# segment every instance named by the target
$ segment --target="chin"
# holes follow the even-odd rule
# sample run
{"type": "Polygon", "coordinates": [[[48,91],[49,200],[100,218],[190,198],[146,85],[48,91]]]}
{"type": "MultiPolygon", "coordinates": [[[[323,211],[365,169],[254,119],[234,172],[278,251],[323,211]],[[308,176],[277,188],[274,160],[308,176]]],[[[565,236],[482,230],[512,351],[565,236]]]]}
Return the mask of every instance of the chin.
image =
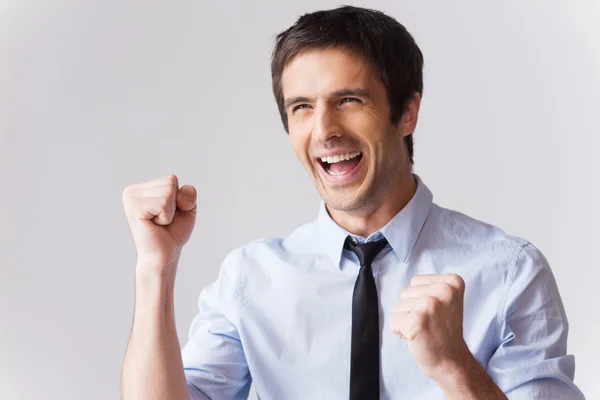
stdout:
{"type": "Polygon", "coordinates": [[[356,210],[364,207],[365,203],[364,198],[355,190],[348,190],[347,193],[330,193],[332,192],[326,193],[320,192],[321,196],[328,207],[338,211],[348,212],[356,210]]]}

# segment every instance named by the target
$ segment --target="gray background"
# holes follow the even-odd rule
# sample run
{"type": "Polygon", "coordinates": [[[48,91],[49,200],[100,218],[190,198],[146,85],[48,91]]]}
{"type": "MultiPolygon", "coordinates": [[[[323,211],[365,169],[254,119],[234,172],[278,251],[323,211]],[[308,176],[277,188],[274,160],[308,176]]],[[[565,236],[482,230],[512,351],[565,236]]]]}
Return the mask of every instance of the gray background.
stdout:
{"type": "MultiPolygon", "coordinates": [[[[316,216],[320,197],[291,150],[270,91],[269,59],[275,34],[288,27],[302,13],[340,5],[334,1],[269,2],[0,0],[0,7],[0,389],[1,399],[119,399],[121,367],[132,321],[135,255],[121,202],[123,187],[173,173],[199,190],[197,226],[181,260],[176,286],[176,318],[181,345],[185,344],[200,290],[215,279],[223,257],[233,248],[260,237],[282,236],[316,216]]],[[[551,261],[572,325],[569,345],[577,360],[576,381],[590,400],[600,398],[597,364],[600,353],[599,280],[600,173],[598,116],[600,108],[600,3],[596,1],[510,1],[494,2],[373,1],[357,3],[384,10],[404,24],[415,37],[425,56],[425,91],[416,138],[416,171],[433,191],[436,202],[494,224],[537,245],[551,261]]]]}

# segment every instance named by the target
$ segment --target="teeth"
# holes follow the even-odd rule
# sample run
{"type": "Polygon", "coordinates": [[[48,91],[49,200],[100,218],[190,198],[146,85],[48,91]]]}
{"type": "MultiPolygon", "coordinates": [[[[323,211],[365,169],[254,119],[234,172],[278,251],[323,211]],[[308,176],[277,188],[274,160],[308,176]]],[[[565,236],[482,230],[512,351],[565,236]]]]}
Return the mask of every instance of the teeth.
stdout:
{"type": "Polygon", "coordinates": [[[361,153],[362,152],[358,151],[356,152],[346,153],[344,154],[331,156],[323,157],[322,156],[321,160],[330,164],[351,159],[361,154],[361,153]]]}

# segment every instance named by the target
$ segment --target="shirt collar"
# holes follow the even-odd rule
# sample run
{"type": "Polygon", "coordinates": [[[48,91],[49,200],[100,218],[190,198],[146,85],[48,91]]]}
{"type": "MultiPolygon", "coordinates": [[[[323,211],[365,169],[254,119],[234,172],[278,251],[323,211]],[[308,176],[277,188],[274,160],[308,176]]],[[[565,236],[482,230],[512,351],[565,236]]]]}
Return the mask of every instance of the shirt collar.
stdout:
{"type": "MultiPolygon", "coordinates": [[[[383,227],[369,236],[366,241],[376,240],[384,236],[388,241],[394,251],[401,260],[406,263],[415,244],[431,208],[433,197],[431,192],[418,175],[413,174],[417,186],[416,191],[409,203],[399,212],[383,227]]],[[[326,208],[325,203],[322,199],[316,224],[316,231],[318,239],[335,266],[340,269],[343,248],[345,240],[350,233],[336,223],[331,217],[326,208]]]]}

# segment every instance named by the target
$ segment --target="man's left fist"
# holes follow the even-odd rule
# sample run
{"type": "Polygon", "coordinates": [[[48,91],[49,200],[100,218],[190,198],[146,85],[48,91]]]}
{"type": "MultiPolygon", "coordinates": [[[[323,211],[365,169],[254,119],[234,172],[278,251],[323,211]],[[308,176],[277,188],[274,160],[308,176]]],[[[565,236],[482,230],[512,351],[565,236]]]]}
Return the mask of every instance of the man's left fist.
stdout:
{"type": "Polygon", "coordinates": [[[401,293],[400,300],[394,307],[393,312],[389,319],[389,323],[392,330],[399,338],[407,339],[409,350],[420,369],[427,376],[437,381],[444,374],[473,357],[463,337],[463,302],[465,287],[464,280],[458,275],[449,273],[420,275],[413,277],[410,286],[401,293]]]}

